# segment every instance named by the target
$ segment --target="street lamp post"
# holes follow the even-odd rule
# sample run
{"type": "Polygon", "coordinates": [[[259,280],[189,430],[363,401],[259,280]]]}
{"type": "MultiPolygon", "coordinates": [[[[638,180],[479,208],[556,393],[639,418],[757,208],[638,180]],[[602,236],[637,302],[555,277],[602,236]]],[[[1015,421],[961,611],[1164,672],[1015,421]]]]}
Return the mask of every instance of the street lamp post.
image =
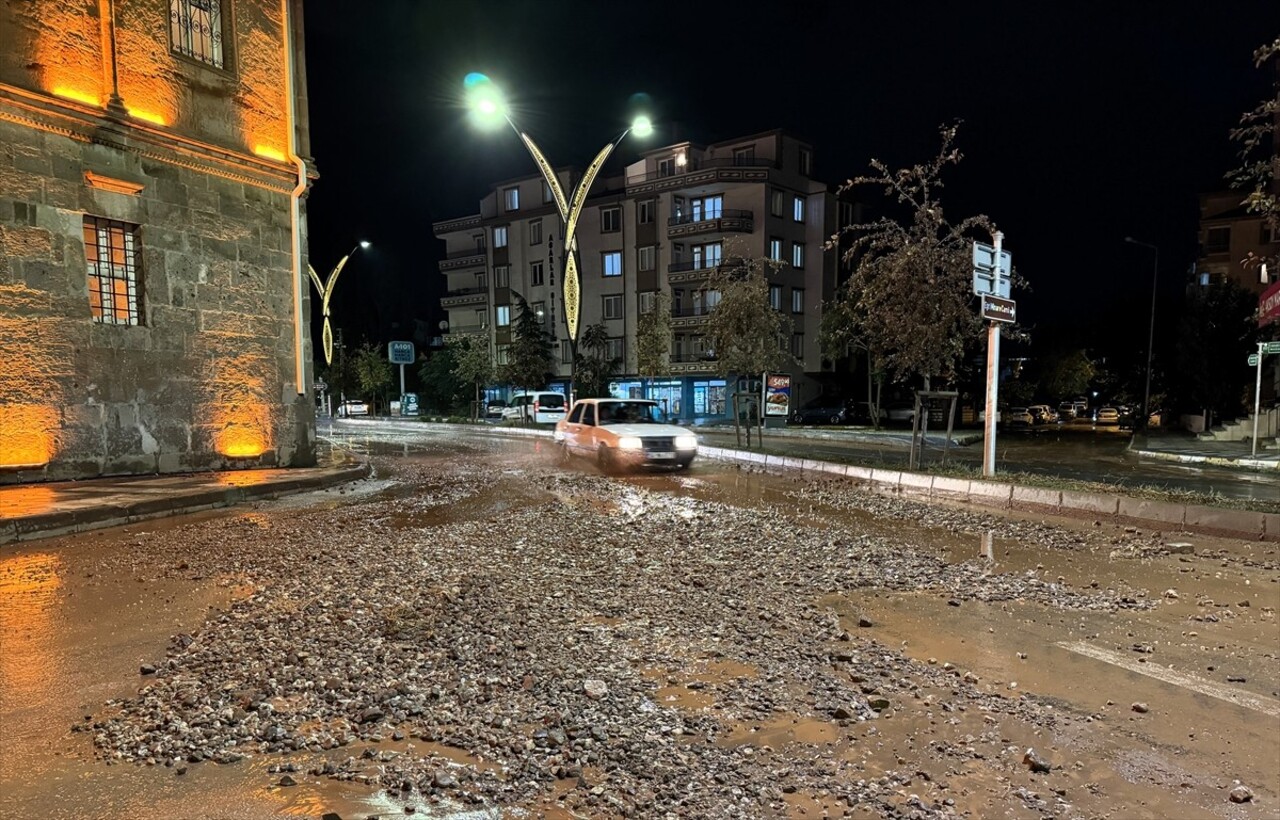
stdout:
{"type": "Polygon", "coordinates": [[[1137,240],[1132,237],[1125,237],[1125,242],[1131,244],[1149,249],[1153,252],[1153,276],[1146,372],[1142,416],[1139,422],[1139,428],[1143,433],[1147,430],[1150,413],[1150,388],[1151,384],[1154,328],[1159,251],[1157,245],[1137,240]]]}
{"type": "Polygon", "coordinates": [[[637,117],[631,125],[598,152],[571,195],[567,197],[554,170],[532,138],[514,123],[501,93],[486,75],[471,72],[464,80],[467,102],[478,123],[485,125],[505,121],[517,134],[535,162],[551,193],[562,221],[562,236],[564,263],[562,285],[565,325],[571,351],[569,394],[571,401],[573,395],[581,301],[581,285],[575,231],[590,188],[607,159],[627,135],[632,132],[641,137],[651,135],[653,128],[648,116],[637,117]]]}
{"type": "Polygon", "coordinates": [[[344,255],[323,282],[313,267],[308,266],[310,277],[313,284],[322,300],[323,326],[322,339],[326,366],[331,366],[332,362],[333,339],[330,321],[330,300],[339,275],[351,256],[358,250],[370,247],[370,242],[363,240],[356,244],[348,254],[344,255]]]}

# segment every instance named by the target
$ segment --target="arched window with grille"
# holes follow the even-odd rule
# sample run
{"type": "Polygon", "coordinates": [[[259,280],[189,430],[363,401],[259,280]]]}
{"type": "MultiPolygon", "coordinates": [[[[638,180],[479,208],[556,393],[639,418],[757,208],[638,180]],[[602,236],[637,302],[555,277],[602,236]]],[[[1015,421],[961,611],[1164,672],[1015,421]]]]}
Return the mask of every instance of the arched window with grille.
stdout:
{"type": "Polygon", "coordinates": [[[219,69],[227,68],[225,61],[223,0],[170,0],[170,21],[172,49],[176,52],[219,69]]]}

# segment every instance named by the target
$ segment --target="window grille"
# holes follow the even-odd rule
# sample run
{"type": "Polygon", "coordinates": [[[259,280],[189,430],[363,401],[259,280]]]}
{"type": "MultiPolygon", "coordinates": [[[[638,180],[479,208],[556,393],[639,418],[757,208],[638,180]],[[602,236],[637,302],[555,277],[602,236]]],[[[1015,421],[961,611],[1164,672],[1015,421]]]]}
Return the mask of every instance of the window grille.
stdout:
{"type": "Polygon", "coordinates": [[[223,41],[223,19],[222,0],[170,0],[170,18],[172,47],[174,51],[220,69],[225,68],[223,41]]]}
{"type": "Polygon", "coordinates": [[[122,222],[86,216],[83,225],[91,313],[95,322],[107,324],[141,325],[141,298],[137,226],[122,222]]]}

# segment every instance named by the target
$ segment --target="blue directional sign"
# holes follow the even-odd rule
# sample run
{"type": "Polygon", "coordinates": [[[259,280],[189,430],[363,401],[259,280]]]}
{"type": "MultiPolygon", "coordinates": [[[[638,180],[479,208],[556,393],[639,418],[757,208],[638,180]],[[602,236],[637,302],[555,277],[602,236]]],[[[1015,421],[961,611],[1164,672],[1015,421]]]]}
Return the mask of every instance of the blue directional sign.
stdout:
{"type": "Polygon", "coordinates": [[[413,342],[407,341],[393,341],[389,343],[389,359],[392,364],[412,364],[415,360],[415,350],[413,342]]]}
{"type": "Polygon", "coordinates": [[[1001,250],[998,254],[993,246],[975,241],[973,245],[973,291],[975,295],[989,294],[1001,299],[1009,299],[1011,295],[1012,258],[1009,252],[1001,250]]]}

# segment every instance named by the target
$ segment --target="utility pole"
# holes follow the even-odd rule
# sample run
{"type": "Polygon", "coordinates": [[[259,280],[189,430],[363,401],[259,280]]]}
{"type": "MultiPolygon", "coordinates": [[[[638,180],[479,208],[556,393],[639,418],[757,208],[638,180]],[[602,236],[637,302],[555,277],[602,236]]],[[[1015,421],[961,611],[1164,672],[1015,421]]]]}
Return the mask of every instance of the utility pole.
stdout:
{"type": "Polygon", "coordinates": [[[1011,255],[1002,250],[1003,232],[996,231],[993,246],[975,242],[973,249],[973,292],[981,298],[981,316],[988,321],[987,384],[985,409],[983,477],[995,477],[999,365],[1000,323],[1016,321],[1016,303],[1010,298],[1012,265],[1011,255]]]}

